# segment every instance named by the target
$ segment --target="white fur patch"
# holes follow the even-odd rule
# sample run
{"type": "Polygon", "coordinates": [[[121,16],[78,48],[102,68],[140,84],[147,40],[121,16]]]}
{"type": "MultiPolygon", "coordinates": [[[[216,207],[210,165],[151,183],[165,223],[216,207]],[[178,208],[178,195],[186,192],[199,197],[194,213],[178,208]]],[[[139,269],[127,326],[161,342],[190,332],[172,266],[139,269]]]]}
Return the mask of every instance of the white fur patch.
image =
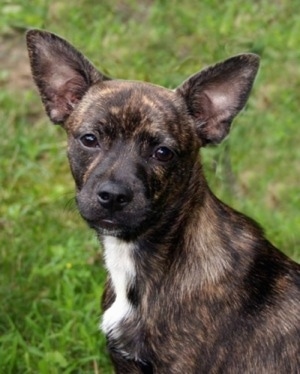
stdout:
{"type": "Polygon", "coordinates": [[[136,273],[132,254],[134,246],[132,243],[128,243],[111,236],[104,236],[104,258],[106,267],[110,275],[116,296],[114,303],[105,311],[102,320],[101,327],[104,333],[106,334],[110,333],[113,337],[118,337],[119,326],[120,322],[126,317],[132,313],[132,306],[127,297],[127,289],[134,281],[136,273]]]}

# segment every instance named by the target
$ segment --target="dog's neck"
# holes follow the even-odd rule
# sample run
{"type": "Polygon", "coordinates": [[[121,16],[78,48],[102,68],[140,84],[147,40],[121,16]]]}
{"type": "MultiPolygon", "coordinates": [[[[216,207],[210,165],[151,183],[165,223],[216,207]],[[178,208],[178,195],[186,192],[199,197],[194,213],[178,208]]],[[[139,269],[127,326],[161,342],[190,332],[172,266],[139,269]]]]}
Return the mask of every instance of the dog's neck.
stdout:
{"type": "Polygon", "coordinates": [[[233,272],[239,258],[239,252],[243,251],[246,255],[259,239],[263,238],[263,234],[259,227],[249,219],[225,205],[214,196],[208,187],[204,178],[201,173],[201,183],[194,184],[190,182],[189,186],[194,186],[194,191],[188,190],[183,200],[186,204],[185,209],[180,209],[181,215],[176,217],[176,211],[170,210],[159,223],[159,227],[154,226],[152,230],[148,230],[145,234],[130,242],[126,242],[120,239],[106,236],[103,241],[105,252],[106,265],[111,277],[116,273],[120,274],[119,267],[116,272],[116,263],[127,275],[123,278],[137,279],[140,289],[145,284],[160,283],[169,271],[175,271],[172,266],[181,267],[183,272],[196,267],[195,271],[190,273],[198,274],[198,284],[213,284],[217,282],[228,272],[233,272]]]}

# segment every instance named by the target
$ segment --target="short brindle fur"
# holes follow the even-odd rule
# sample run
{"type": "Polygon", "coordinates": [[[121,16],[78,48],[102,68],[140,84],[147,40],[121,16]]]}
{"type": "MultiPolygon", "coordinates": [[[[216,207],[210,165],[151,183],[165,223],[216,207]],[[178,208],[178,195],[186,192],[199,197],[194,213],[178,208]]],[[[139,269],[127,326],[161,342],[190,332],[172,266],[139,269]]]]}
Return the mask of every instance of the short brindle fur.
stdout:
{"type": "Polygon", "coordinates": [[[300,267],[289,259],[266,240],[261,229],[255,222],[230,208],[215,197],[206,183],[199,157],[199,148],[209,144],[218,144],[228,134],[232,120],[245,105],[258,69],[259,58],[251,54],[238,55],[201,71],[187,80],[174,91],[147,83],[111,79],[101,73],[79,52],[64,40],[48,32],[32,30],[26,33],[32,72],[46,110],[52,122],[62,124],[68,136],[68,154],[71,168],[76,184],[78,208],[82,216],[97,233],[104,246],[104,256],[108,277],[103,303],[104,314],[101,326],[107,337],[109,351],[117,373],[197,374],[202,373],[281,373],[300,373],[300,267]]]}

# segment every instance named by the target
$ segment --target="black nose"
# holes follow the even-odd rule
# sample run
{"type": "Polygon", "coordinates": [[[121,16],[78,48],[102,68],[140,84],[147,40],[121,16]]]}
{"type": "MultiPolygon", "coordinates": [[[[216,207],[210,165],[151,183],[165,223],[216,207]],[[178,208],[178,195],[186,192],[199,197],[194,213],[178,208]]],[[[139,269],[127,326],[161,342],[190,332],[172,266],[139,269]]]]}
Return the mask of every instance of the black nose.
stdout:
{"type": "Polygon", "coordinates": [[[97,194],[98,196],[98,200],[102,207],[106,209],[110,209],[112,211],[120,210],[122,209],[131,202],[133,198],[133,194],[130,188],[118,183],[112,182],[104,182],[100,187],[97,194]]]}

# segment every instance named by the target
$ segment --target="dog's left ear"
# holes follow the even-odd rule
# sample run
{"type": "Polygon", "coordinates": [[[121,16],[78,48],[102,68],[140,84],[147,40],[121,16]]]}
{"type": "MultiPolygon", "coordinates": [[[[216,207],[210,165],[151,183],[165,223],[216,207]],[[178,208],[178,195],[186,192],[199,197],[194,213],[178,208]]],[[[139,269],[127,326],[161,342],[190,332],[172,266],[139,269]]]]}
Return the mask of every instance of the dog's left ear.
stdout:
{"type": "Polygon", "coordinates": [[[259,56],[252,54],[243,54],[231,58],[215,65],[207,68],[191,77],[175,90],[184,97],[190,114],[194,117],[197,128],[197,132],[201,140],[203,145],[210,144],[217,144],[221,142],[229,132],[231,123],[233,119],[245,105],[249,96],[259,65],[259,56]]]}
{"type": "Polygon", "coordinates": [[[54,34],[45,31],[33,29],[27,32],[26,36],[30,62],[33,77],[38,88],[47,113],[53,123],[60,124],[64,123],[77,104],[92,85],[98,82],[109,79],[95,68],[81,53],[65,40],[54,34]]]}

